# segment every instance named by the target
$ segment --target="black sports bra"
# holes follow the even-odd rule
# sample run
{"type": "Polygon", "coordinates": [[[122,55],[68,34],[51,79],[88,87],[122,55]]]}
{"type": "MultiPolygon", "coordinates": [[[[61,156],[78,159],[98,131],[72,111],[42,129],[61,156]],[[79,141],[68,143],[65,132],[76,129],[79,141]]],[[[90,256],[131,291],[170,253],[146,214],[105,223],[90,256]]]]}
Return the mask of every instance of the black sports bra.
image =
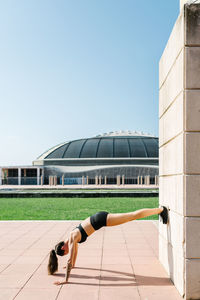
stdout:
{"type": "MultiPolygon", "coordinates": [[[[92,226],[95,230],[98,230],[103,227],[106,226],[107,220],[107,218],[108,212],[104,211],[100,211],[90,217],[90,221],[92,226]]],[[[87,234],[80,223],[76,228],[78,228],[81,234],[81,240],[77,243],[81,243],[85,242],[88,236],[87,234]]]]}
{"type": "Polygon", "coordinates": [[[81,243],[85,242],[88,236],[84,229],[83,228],[81,224],[80,224],[75,228],[78,228],[81,234],[81,240],[77,243],[81,243]]]}

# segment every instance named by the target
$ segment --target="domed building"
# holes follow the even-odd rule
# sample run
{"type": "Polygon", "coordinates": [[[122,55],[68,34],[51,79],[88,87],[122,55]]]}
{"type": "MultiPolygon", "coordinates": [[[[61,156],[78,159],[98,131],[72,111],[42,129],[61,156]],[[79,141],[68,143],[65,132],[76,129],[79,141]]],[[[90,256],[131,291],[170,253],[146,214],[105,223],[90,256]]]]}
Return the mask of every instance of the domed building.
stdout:
{"type": "Polygon", "coordinates": [[[158,138],[147,134],[128,131],[121,131],[119,132],[112,132],[89,138],[80,139],[66,142],[56,146],[47,151],[37,158],[33,163],[34,166],[39,166],[43,167],[44,184],[47,184],[49,180],[49,176],[56,176],[58,184],[74,184],[83,183],[92,184],[96,183],[107,184],[131,184],[138,183],[138,177],[143,178],[148,176],[150,183],[155,184],[155,178],[158,174],[158,138]]]}

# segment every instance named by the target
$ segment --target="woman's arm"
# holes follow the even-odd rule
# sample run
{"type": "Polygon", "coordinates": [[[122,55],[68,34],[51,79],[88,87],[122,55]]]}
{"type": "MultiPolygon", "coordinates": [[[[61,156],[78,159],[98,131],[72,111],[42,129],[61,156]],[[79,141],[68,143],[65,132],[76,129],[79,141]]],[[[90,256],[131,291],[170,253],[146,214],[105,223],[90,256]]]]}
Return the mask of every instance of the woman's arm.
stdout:
{"type": "Polygon", "coordinates": [[[60,281],[55,282],[54,284],[58,285],[65,284],[68,282],[69,277],[71,270],[73,266],[73,264],[74,258],[76,254],[77,240],[76,235],[72,234],[71,234],[69,238],[69,257],[67,262],[65,278],[65,281],[60,282],[60,281]]]}
{"type": "Polygon", "coordinates": [[[72,266],[74,269],[76,261],[78,252],[78,245],[79,244],[75,243],[75,248],[73,260],[72,266]]]}
{"type": "MultiPolygon", "coordinates": [[[[72,267],[73,269],[75,267],[76,259],[77,259],[78,249],[78,243],[75,243],[75,249],[73,258],[72,267]]],[[[66,269],[66,265],[65,267],[62,268],[65,269],[66,269]]]]}

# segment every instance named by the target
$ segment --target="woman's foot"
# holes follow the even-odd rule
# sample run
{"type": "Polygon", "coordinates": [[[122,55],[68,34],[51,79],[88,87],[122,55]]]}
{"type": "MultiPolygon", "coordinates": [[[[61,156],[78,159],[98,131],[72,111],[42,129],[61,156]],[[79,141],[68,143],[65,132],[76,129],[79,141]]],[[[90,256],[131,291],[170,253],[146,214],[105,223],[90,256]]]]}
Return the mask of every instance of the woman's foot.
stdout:
{"type": "Polygon", "coordinates": [[[167,224],[168,222],[168,209],[164,206],[162,206],[163,209],[161,213],[160,214],[163,224],[167,224]]]}

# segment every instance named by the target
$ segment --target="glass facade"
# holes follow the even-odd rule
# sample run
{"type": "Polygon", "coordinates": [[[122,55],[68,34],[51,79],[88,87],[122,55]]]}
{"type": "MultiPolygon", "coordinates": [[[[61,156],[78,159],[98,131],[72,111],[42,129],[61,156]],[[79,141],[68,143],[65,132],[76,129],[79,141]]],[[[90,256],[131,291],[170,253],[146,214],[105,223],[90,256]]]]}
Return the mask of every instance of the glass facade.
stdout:
{"type": "Polygon", "coordinates": [[[158,138],[152,137],[148,137],[135,136],[131,137],[107,137],[95,138],[76,140],[65,144],[54,150],[49,154],[45,157],[46,159],[61,158],[123,158],[121,157],[128,158],[151,157],[158,157],[158,138]]]}
{"type": "Polygon", "coordinates": [[[115,132],[107,135],[105,134],[91,138],[81,139],[68,142],[59,145],[49,150],[40,157],[34,163],[34,165],[40,164],[44,169],[44,183],[48,185],[49,177],[56,176],[59,184],[80,184],[84,178],[87,178],[87,182],[94,185],[97,179],[96,177],[101,178],[101,183],[110,184],[116,184],[118,178],[126,184],[136,184],[138,181],[138,177],[141,177],[143,181],[146,176],[148,176],[150,182],[154,182],[156,177],[158,174],[158,151],[159,147],[158,142],[158,138],[143,134],[116,134],[115,132]]]}
{"type": "Polygon", "coordinates": [[[84,147],[82,149],[81,153],[80,158],[95,158],[96,156],[99,143],[99,139],[88,139],[84,145],[84,147]]]}
{"type": "Polygon", "coordinates": [[[99,148],[97,153],[97,157],[100,158],[104,158],[113,157],[113,139],[101,139],[100,141],[99,148]]]}

